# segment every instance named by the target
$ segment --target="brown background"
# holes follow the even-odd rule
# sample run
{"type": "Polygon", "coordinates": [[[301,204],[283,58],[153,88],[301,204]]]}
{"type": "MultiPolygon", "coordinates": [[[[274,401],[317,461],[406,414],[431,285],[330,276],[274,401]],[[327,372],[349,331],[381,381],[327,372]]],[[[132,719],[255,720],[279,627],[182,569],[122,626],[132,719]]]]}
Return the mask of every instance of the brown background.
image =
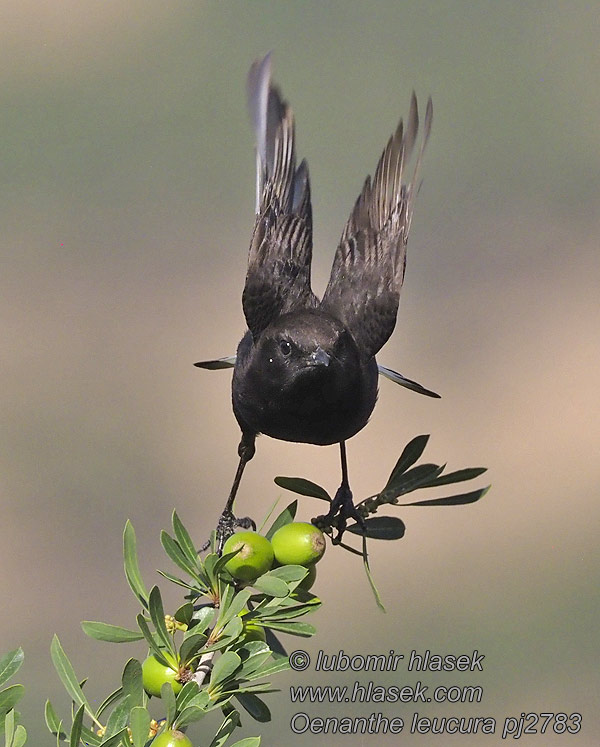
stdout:
{"type": "MultiPolygon", "coordinates": [[[[254,203],[253,141],[245,110],[244,80],[250,61],[273,48],[276,77],[297,113],[299,152],[310,160],[315,218],[315,288],[323,290],[336,243],[355,197],[415,88],[422,100],[432,93],[436,116],[413,227],[398,327],[380,360],[442,393],[442,401],[424,399],[384,381],[372,423],[348,445],[352,485],[360,498],[381,486],[405,442],[419,433],[432,433],[426,456],[450,467],[488,465],[492,492],[471,507],[397,510],[408,526],[404,541],[372,545],[372,565],[389,613],[377,611],[358,560],[331,548],[321,565],[317,589],[324,601],[314,640],[297,642],[308,651],[367,653],[429,649],[438,653],[485,653],[484,673],[423,677],[431,684],[481,684],[485,695],[481,705],[291,706],[287,688],[298,683],[337,684],[372,679],[378,684],[415,684],[419,675],[280,675],[281,696],[270,696],[275,720],[264,728],[245,719],[245,735],[263,733],[265,743],[366,745],[375,737],[293,737],[288,718],[299,709],[318,715],[488,715],[498,719],[530,711],[582,711],[585,727],[578,737],[537,737],[536,744],[598,744],[598,457],[600,105],[597,8],[586,2],[175,2],[5,1],[0,26],[1,167],[1,441],[0,648],[26,647],[24,714],[33,745],[52,744],[42,725],[43,701],[49,694],[66,715],[68,703],[49,661],[50,636],[57,631],[93,699],[116,687],[125,658],[144,655],[143,646],[113,647],[84,638],[78,621],[93,618],[131,626],[136,607],[122,574],[121,531],[128,517],[137,530],[145,579],[154,584],[156,567],[170,568],[157,542],[174,506],[200,543],[216,519],[232,478],[238,433],[229,402],[229,373],[198,372],[194,360],[232,353],[244,327],[240,303],[254,203]]],[[[335,489],[339,475],[337,450],[261,440],[239,496],[243,510],[262,516],[281,492],[271,482],[275,474],[302,475],[335,489]]],[[[406,737],[409,744],[462,744],[465,737],[406,737]]],[[[306,520],[323,508],[306,498],[299,513],[306,520]]],[[[476,736],[470,745],[497,743],[500,737],[476,736]]]]}

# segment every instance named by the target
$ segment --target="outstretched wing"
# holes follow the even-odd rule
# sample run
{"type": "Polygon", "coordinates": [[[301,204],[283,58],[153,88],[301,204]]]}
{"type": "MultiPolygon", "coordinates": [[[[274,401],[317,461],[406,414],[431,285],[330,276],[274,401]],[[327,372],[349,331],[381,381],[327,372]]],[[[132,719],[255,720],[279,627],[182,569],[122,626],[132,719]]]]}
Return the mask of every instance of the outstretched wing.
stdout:
{"type": "Polygon", "coordinates": [[[377,353],[390,336],[395,326],[406,261],[406,249],[415,199],[419,186],[418,179],[423,152],[430,134],[432,119],[432,101],[428,99],[421,143],[412,175],[407,180],[405,172],[416,142],[419,124],[416,96],[413,92],[409,117],[405,128],[402,119],[383,152],[372,180],[368,177],[351,213],[335,255],[330,278],[322,302],[322,307],[340,319],[351,331],[364,358],[368,359],[377,353]]]}
{"type": "Polygon", "coordinates": [[[293,113],[271,82],[271,60],[269,55],[253,63],[248,76],[248,100],[257,140],[257,180],[256,219],[249,254],[247,274],[242,299],[243,308],[248,326],[255,340],[268,325],[281,314],[300,307],[313,307],[319,304],[311,289],[310,276],[312,249],[312,219],[308,168],[305,160],[296,168],[293,113]]]}

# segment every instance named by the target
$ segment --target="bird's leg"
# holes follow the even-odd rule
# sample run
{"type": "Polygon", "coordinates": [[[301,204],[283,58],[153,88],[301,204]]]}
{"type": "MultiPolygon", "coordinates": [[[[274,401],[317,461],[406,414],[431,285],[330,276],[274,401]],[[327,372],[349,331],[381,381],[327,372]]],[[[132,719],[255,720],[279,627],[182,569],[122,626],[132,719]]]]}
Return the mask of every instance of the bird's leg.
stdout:
{"type": "Polygon", "coordinates": [[[354,505],[352,492],[349,485],[345,441],[340,441],[340,450],[342,474],[342,481],[331,504],[328,514],[317,518],[317,522],[336,528],[338,532],[337,536],[331,541],[335,544],[339,544],[347,525],[347,519],[352,518],[360,525],[363,530],[366,529],[363,517],[359,513],[354,505]]]}
{"type": "Polygon", "coordinates": [[[227,500],[225,507],[218,521],[216,533],[217,545],[217,552],[220,556],[226,539],[239,527],[256,530],[256,526],[253,520],[249,517],[237,518],[233,513],[233,506],[246,463],[254,456],[255,450],[255,435],[243,432],[242,437],[238,449],[238,453],[240,458],[230,493],[227,500]]]}

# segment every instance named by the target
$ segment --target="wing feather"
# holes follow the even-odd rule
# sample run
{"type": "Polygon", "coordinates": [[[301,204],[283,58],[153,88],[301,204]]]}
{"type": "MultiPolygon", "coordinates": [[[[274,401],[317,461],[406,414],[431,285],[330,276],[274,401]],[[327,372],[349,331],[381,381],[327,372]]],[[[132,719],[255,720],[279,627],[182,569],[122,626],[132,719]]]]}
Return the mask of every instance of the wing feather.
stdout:
{"type": "Polygon", "coordinates": [[[363,355],[367,359],[375,355],[391,335],[395,325],[406,260],[406,249],[413,211],[423,153],[430,135],[433,112],[431,99],[428,100],[422,136],[412,176],[406,180],[406,167],[414,151],[419,131],[419,120],[416,96],[413,91],[409,115],[405,126],[401,119],[379,159],[373,178],[367,177],[345,227],[334,258],[330,279],[321,305],[342,320],[352,333],[363,355]]]}
{"type": "Polygon", "coordinates": [[[249,108],[256,135],[257,171],[256,219],[249,252],[247,275],[242,301],[247,324],[255,339],[279,315],[297,308],[315,306],[318,302],[311,289],[310,276],[312,253],[312,218],[308,166],[304,160],[296,169],[294,117],[292,111],[271,81],[271,58],[269,54],[253,64],[248,76],[248,94],[249,108]]]}

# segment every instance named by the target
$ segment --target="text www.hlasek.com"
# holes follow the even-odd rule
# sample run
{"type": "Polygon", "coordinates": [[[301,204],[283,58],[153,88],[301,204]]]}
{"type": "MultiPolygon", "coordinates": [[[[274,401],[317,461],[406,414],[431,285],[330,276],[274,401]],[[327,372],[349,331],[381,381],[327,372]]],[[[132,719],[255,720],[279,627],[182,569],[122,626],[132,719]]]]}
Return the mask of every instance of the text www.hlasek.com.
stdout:
{"type": "Polygon", "coordinates": [[[290,686],[290,698],[293,703],[321,703],[325,702],[334,703],[370,703],[374,702],[387,703],[412,703],[421,702],[425,703],[433,701],[440,703],[448,702],[453,703],[480,703],[484,692],[482,687],[469,685],[465,686],[437,686],[432,692],[432,698],[426,694],[430,688],[418,682],[413,686],[377,686],[371,681],[365,684],[355,681],[352,687],[344,686],[290,686]]]}

